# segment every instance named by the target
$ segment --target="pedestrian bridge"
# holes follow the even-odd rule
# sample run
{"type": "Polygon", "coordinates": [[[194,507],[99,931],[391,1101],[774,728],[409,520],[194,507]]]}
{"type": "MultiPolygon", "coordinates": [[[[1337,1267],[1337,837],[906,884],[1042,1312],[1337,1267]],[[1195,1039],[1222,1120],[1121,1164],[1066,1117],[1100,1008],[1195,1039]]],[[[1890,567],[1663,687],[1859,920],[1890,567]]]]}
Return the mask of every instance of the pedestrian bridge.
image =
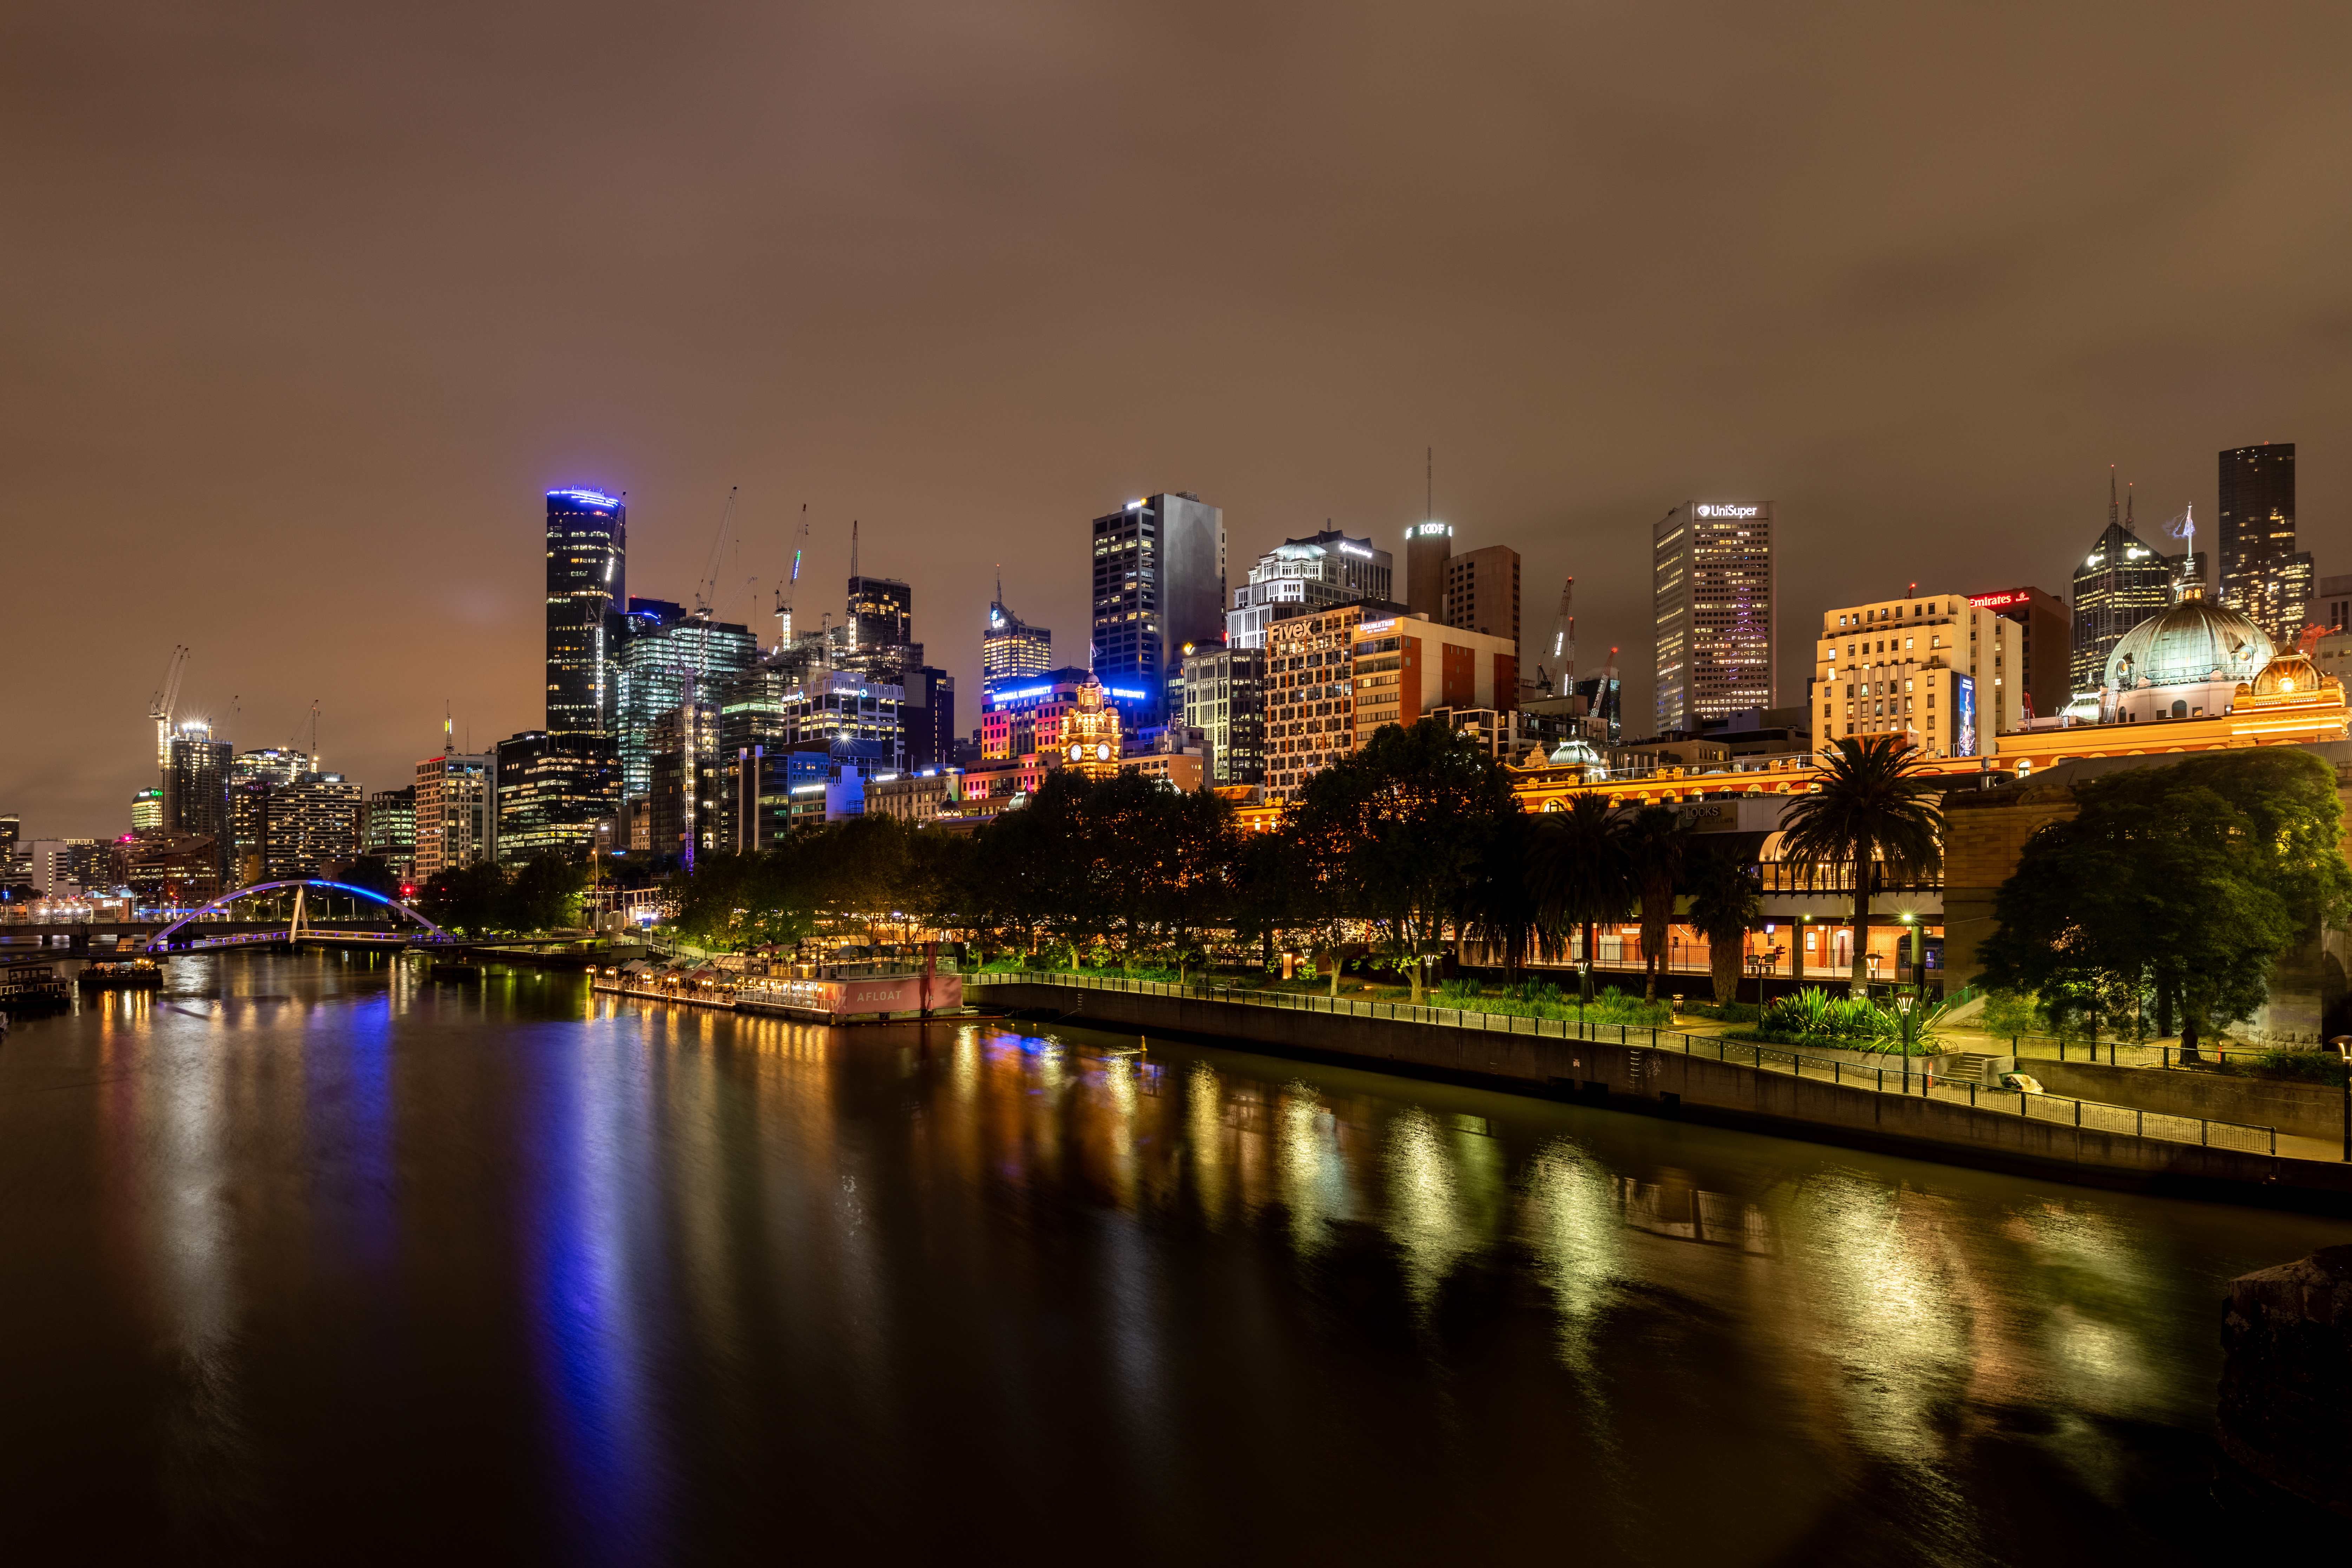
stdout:
{"type": "Polygon", "coordinates": [[[305,942],[370,947],[456,944],[458,940],[401,901],[375,890],[320,879],[295,879],[255,884],[225,895],[161,928],[145,944],[145,952],[158,954],[305,942]],[[249,900],[282,894],[290,889],[295,896],[290,921],[286,928],[249,929],[208,935],[197,922],[226,916],[232,905],[249,900]],[[365,911],[372,905],[384,930],[369,930],[365,914],[357,924],[338,920],[331,931],[315,926],[310,906],[314,896],[330,903],[337,895],[350,898],[365,911]]]}

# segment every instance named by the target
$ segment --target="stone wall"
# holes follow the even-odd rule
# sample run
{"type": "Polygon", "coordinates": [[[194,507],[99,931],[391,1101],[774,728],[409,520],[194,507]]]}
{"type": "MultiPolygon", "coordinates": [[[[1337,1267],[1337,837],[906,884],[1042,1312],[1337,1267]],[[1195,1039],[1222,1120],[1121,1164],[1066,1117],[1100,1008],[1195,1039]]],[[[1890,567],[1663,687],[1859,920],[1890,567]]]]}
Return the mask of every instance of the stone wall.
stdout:
{"type": "Polygon", "coordinates": [[[1079,1026],[1146,1033],[1155,1029],[1317,1058],[1615,1102],[1628,1099],[1653,1110],[1712,1109],[1799,1134],[1807,1126],[1880,1145],[1908,1144],[1920,1153],[2001,1169],[2031,1170],[2106,1184],[2135,1186],[2179,1181],[2241,1188],[2307,1184],[2332,1193],[2352,1191],[2352,1168],[2115,1133],[2020,1115],[2013,1095],[1988,1095],[1983,1105],[1889,1094],[1759,1068],[1739,1059],[1740,1045],[1725,1043],[1722,1059],[1649,1047],[1646,1028],[1629,1029],[1623,1041],[1588,1041],[1181,996],[1030,984],[985,984],[976,975],[966,994],[977,1005],[1048,1014],[1079,1026]]]}
{"type": "Polygon", "coordinates": [[[2280,1131],[2307,1137],[2339,1139],[2344,1127],[2343,1091],[2332,1086],[2267,1080],[2162,1068],[2121,1068],[2035,1058],[2023,1066],[2051,1092],[2165,1113],[2273,1127],[2280,1131]]]}
{"type": "Polygon", "coordinates": [[[2217,1414],[2217,1436],[2226,1458],[2253,1482],[2334,1519],[2352,1523],[2352,1245],[2323,1249],[2302,1260],[2240,1277],[2231,1286],[2221,1331],[2225,1359],[2217,1414]]]}

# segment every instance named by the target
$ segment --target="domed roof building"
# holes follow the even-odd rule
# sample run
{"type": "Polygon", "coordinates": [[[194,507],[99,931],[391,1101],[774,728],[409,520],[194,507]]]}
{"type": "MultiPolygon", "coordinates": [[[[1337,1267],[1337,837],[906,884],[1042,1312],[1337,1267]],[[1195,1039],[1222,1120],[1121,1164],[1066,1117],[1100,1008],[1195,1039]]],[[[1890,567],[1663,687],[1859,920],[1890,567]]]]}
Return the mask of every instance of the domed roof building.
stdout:
{"type": "Polygon", "coordinates": [[[2252,682],[2278,656],[2271,638],[2244,614],[2205,600],[2193,588],[2170,608],[2130,629],[2110,651],[2104,672],[2101,697],[2103,720],[2120,722],[2218,715],[2229,711],[2241,686],[2252,682]]]}

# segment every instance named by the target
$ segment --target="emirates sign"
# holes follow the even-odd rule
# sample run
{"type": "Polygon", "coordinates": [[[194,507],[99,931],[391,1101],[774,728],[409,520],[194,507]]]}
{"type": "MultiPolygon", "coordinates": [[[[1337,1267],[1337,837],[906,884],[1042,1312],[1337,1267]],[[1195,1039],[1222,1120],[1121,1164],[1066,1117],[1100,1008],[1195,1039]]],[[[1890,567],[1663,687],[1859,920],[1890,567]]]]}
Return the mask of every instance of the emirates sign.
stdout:
{"type": "Polygon", "coordinates": [[[1999,609],[2027,603],[2032,591],[2027,588],[1971,596],[1969,601],[1972,606],[1979,608],[1999,609]]]}

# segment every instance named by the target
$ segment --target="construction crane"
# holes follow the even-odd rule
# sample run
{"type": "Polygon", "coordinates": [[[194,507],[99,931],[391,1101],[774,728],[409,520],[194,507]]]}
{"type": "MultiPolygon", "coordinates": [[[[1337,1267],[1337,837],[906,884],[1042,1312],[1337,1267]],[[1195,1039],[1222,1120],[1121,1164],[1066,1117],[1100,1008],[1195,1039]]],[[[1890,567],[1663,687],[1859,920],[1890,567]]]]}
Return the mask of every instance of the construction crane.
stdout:
{"type": "Polygon", "coordinates": [[[793,543],[793,561],[788,580],[778,594],[775,614],[779,623],[779,652],[793,642],[793,601],[802,566],[803,555],[809,532],[808,506],[803,502],[793,543]]]}
{"type": "Polygon", "coordinates": [[[151,699],[150,717],[157,726],[159,768],[168,767],[170,757],[169,749],[173,718],[185,668],[190,657],[190,648],[184,645],[174,647],[163,680],[151,699]]]}
{"type": "Polygon", "coordinates": [[[1572,599],[1574,579],[1571,574],[1565,581],[1560,596],[1551,656],[1553,668],[1557,672],[1555,690],[1570,695],[1574,693],[1576,648],[1572,599]]]}
{"type": "Polygon", "coordinates": [[[714,542],[708,569],[697,584],[695,605],[697,616],[706,621],[711,620],[719,574],[740,488],[730,487],[714,542]]]}

